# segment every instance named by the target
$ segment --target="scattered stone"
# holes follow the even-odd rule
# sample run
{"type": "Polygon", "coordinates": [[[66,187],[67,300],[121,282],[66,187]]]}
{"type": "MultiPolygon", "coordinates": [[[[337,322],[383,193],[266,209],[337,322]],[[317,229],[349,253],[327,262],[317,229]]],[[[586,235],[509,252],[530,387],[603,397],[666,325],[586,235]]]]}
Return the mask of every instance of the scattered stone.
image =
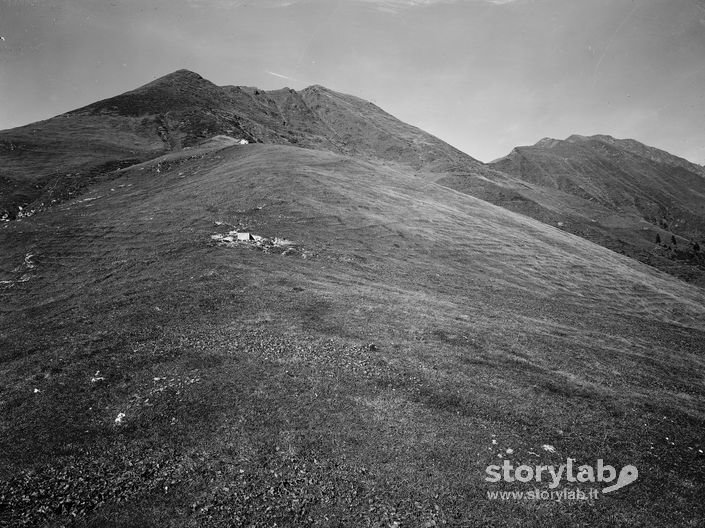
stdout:
{"type": "Polygon", "coordinates": [[[211,239],[222,245],[229,247],[233,247],[237,245],[249,245],[266,252],[284,248],[281,254],[290,254],[296,251],[293,242],[283,238],[279,237],[270,238],[257,235],[244,231],[233,230],[225,234],[217,234],[211,235],[211,239]]]}

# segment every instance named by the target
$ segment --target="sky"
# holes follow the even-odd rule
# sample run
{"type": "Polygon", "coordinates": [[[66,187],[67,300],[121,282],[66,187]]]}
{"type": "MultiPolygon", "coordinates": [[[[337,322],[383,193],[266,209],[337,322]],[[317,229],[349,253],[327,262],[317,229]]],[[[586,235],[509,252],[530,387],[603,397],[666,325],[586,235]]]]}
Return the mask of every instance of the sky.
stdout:
{"type": "Polygon", "coordinates": [[[515,146],[532,144],[544,137],[564,138],[573,134],[603,134],[636,139],[701,164],[705,163],[705,0],[0,0],[0,130],[24,125],[130,90],[177,69],[187,68],[220,85],[249,85],[267,90],[287,86],[298,90],[314,83],[367,99],[404,121],[424,129],[484,162],[508,154],[515,146]]]}

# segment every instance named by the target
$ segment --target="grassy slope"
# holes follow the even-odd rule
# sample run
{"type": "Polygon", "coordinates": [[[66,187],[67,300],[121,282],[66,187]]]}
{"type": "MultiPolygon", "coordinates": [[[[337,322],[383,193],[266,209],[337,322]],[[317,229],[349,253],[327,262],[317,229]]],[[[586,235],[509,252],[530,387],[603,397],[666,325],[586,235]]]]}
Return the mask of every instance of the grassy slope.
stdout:
{"type": "Polygon", "coordinates": [[[53,204],[78,195],[96,180],[103,179],[115,168],[146,160],[167,152],[191,148],[216,135],[225,135],[254,142],[284,144],[406,163],[418,168],[480,167],[480,163],[423,131],[403,123],[366,101],[317,86],[298,92],[288,89],[266,92],[253,88],[228,86],[219,87],[189,70],[179,70],[133,90],[53,118],[26,126],[0,132],[0,218],[21,216],[30,211],[44,210],[53,204]]]}
{"type": "Polygon", "coordinates": [[[334,154],[279,146],[249,145],[165,160],[129,169],[115,181],[98,184],[80,199],[0,228],[0,268],[9,282],[0,291],[0,451],[2,457],[0,522],[76,519],[82,526],[235,526],[240,525],[401,526],[576,526],[697,526],[704,514],[700,499],[705,491],[703,362],[705,295],[700,290],[564,232],[421,179],[392,166],[357,161],[334,154]],[[515,463],[562,463],[569,456],[593,465],[598,457],[614,465],[635,464],[641,473],[638,483],[589,504],[487,501],[484,468],[510,447],[515,463]],[[209,236],[231,228],[216,221],[295,241],[297,251],[290,255],[215,246],[209,236]],[[553,455],[539,449],[543,443],[557,447],[553,455]],[[122,426],[113,424],[119,412],[126,413],[122,426]],[[30,508],[21,500],[34,492],[30,508]]]}
{"type": "Polygon", "coordinates": [[[691,251],[690,238],[699,238],[704,228],[702,206],[702,169],[684,160],[634,141],[598,136],[591,138],[575,136],[566,141],[546,140],[531,148],[522,148],[488,167],[427,133],[401,122],[367,101],[315,85],[299,92],[287,89],[268,92],[246,87],[219,87],[192,72],[180,70],[133,90],[43,122],[0,132],[0,218],[40,210],[83,192],[94,181],[109,178],[115,168],[150,159],[167,151],[193,147],[215,135],[223,134],[258,142],[293,145],[406,165],[452,188],[553,225],[631,257],[697,285],[705,286],[705,253],[691,251]],[[678,246],[670,246],[671,230],[679,240],[678,246]],[[658,232],[664,245],[654,244],[658,232]]]}
{"type": "Polygon", "coordinates": [[[136,89],[44,121],[0,132],[0,218],[6,215],[13,219],[22,207],[24,212],[44,210],[53,204],[81,194],[91,183],[107,177],[115,169],[153,158],[169,151],[196,146],[204,140],[219,134],[227,134],[236,138],[250,137],[230,108],[228,96],[218,87],[194,73],[180,70],[136,89]]]}
{"type": "Polygon", "coordinates": [[[59,201],[78,194],[100,174],[116,168],[154,157],[165,151],[166,147],[157,134],[156,127],[148,120],[110,116],[72,115],[68,114],[30,125],[0,132],[0,217],[7,213],[14,217],[18,211],[18,206],[28,209],[43,209],[50,206],[53,200],[59,201]]]}
{"type": "Polygon", "coordinates": [[[301,99],[325,126],[334,139],[342,145],[342,152],[346,154],[360,155],[404,164],[415,169],[423,169],[438,172],[461,168],[468,170],[483,167],[480,162],[424,131],[401,121],[369,102],[353,96],[340,93],[316,85],[307,88],[301,92],[301,99]]]}
{"type": "MultiPolygon", "coordinates": [[[[533,146],[517,148],[509,155],[492,163],[491,167],[528,182],[533,189],[517,189],[518,200],[512,200],[513,195],[491,201],[555,225],[560,221],[566,230],[651,265],[661,270],[700,286],[705,285],[705,254],[691,251],[690,240],[702,241],[705,234],[705,180],[702,168],[667,153],[631,140],[619,140],[606,136],[573,136],[563,141],[546,138],[533,146]],[[677,245],[671,245],[671,235],[676,235],[677,245]],[[663,245],[655,244],[657,233],[663,245]]],[[[472,193],[472,185],[456,177],[448,180],[449,186],[472,193]]]]}

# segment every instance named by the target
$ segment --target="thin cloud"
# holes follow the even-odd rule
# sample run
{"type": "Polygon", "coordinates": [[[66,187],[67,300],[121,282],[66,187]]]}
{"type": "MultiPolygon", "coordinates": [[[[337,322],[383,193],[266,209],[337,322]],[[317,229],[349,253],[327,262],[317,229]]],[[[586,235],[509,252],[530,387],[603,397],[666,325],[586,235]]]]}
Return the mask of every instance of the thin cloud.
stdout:
{"type": "Polygon", "coordinates": [[[265,73],[281,79],[303,84],[306,84],[306,81],[292,77],[282,74],[267,70],[265,73]]]}
{"type": "Polygon", "coordinates": [[[288,80],[297,80],[288,76],[274,72],[270,71],[266,71],[267,74],[280,78],[288,80]]]}
{"type": "Polygon", "coordinates": [[[603,51],[597,62],[593,72],[593,87],[595,87],[598,81],[598,74],[600,67],[615,39],[627,22],[632,18],[639,7],[639,3],[635,3],[632,9],[627,14],[621,22],[608,40],[604,50],[603,51]]]}

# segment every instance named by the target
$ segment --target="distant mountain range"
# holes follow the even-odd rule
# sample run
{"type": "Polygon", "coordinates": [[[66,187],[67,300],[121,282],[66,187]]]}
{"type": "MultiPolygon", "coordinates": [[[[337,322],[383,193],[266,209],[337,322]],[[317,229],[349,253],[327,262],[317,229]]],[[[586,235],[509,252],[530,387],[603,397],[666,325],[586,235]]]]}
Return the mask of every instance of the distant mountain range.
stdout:
{"type": "Polygon", "coordinates": [[[15,218],[47,207],[78,194],[92,182],[108,178],[113,171],[171,152],[194,148],[210,138],[223,135],[252,142],[289,145],[332,152],[361,159],[375,159],[409,168],[449,187],[550,224],[637,259],[686,280],[705,285],[705,258],[698,248],[705,245],[705,168],[633,140],[620,140],[604,135],[587,137],[575,135],[563,140],[546,138],[531,146],[515,148],[510,154],[486,165],[426,132],[398,120],[370,102],[314,85],[298,92],[288,88],[271,91],[242,86],[219,87],[195,73],[181,69],[134,90],[34,124],[0,132],[0,217],[15,218]]]}

